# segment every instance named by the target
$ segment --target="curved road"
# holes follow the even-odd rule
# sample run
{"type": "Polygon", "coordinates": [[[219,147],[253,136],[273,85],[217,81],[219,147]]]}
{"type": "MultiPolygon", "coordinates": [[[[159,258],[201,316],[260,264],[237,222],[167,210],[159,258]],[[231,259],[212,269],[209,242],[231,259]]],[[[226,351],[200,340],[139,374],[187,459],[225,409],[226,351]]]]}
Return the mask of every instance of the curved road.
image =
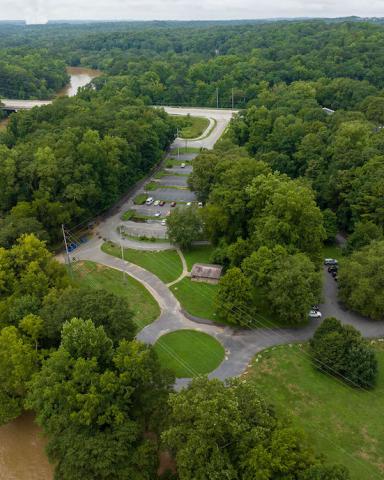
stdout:
{"type": "MultiPolygon", "coordinates": [[[[215,337],[224,346],[226,354],[224,360],[219,367],[210,374],[209,378],[218,378],[222,380],[242,374],[255,354],[269,347],[284,344],[306,341],[310,339],[320,322],[319,320],[313,320],[304,328],[269,328],[267,323],[261,324],[259,329],[255,330],[236,329],[228,326],[217,325],[212,322],[202,323],[197,323],[185,317],[181,311],[181,306],[167,286],[155,275],[138,266],[107,254],[101,251],[101,241],[94,241],[80,249],[76,255],[79,260],[90,260],[115,269],[126,272],[144,285],[159,303],[161,310],[161,315],[157,320],[143,329],[137,336],[139,340],[149,344],[154,344],[160,336],[169,332],[182,329],[192,329],[202,331],[215,337]]],[[[325,283],[325,296],[326,300],[321,306],[324,316],[334,316],[338,318],[344,323],[354,325],[366,338],[384,337],[384,322],[376,322],[363,318],[356,314],[343,310],[337,301],[337,285],[329,274],[324,269],[325,283]]],[[[180,388],[188,383],[190,379],[178,379],[175,387],[180,388]]]]}

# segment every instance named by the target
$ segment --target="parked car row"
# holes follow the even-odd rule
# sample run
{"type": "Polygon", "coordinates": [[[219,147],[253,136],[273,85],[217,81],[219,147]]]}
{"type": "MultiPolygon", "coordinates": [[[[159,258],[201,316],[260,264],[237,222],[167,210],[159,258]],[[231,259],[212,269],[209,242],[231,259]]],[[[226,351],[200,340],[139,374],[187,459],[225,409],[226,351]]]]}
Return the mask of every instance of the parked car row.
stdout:
{"type": "MultiPolygon", "coordinates": [[[[149,206],[151,206],[150,205],[163,207],[164,206],[166,202],[163,200],[154,200],[153,197],[148,197],[145,202],[146,205],[149,206]]],[[[171,207],[175,207],[177,204],[177,202],[176,201],[172,201],[170,204],[171,207]]],[[[197,204],[199,208],[203,207],[203,203],[202,202],[198,202],[198,204],[197,204]]],[[[187,201],[186,206],[192,206],[192,203],[194,202],[188,202],[187,201]]]]}
{"type": "Polygon", "coordinates": [[[335,259],[330,258],[326,258],[324,261],[324,265],[327,266],[328,266],[328,271],[332,276],[337,283],[338,279],[338,261],[335,259]]]}

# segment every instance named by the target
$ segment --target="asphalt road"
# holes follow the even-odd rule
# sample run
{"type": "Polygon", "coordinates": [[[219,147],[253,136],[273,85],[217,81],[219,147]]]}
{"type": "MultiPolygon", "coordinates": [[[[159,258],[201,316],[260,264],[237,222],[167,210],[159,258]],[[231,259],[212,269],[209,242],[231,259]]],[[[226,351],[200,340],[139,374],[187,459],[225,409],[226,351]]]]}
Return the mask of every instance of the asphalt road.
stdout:
{"type": "Polygon", "coordinates": [[[164,176],[158,180],[159,185],[170,186],[176,186],[187,187],[188,185],[188,176],[174,175],[166,175],[164,176]]]}

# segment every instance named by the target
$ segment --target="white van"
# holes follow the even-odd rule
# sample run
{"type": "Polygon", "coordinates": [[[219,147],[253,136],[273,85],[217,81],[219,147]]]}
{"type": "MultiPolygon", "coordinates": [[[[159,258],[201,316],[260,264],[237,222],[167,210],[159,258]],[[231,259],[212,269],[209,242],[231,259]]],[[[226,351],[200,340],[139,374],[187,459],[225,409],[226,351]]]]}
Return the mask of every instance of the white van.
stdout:
{"type": "Polygon", "coordinates": [[[152,197],[148,197],[145,203],[147,204],[145,205],[152,205],[154,203],[154,199],[152,197]]]}

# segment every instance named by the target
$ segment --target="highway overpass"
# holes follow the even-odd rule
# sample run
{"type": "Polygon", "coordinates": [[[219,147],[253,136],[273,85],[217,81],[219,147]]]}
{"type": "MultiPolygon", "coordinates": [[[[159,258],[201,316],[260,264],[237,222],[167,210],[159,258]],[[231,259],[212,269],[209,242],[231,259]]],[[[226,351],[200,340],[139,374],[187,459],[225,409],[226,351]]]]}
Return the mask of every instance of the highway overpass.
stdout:
{"type": "Polygon", "coordinates": [[[53,102],[49,100],[44,101],[40,100],[20,100],[4,99],[0,99],[0,109],[10,111],[16,112],[20,110],[29,110],[35,107],[39,107],[51,104],[53,102]]]}

